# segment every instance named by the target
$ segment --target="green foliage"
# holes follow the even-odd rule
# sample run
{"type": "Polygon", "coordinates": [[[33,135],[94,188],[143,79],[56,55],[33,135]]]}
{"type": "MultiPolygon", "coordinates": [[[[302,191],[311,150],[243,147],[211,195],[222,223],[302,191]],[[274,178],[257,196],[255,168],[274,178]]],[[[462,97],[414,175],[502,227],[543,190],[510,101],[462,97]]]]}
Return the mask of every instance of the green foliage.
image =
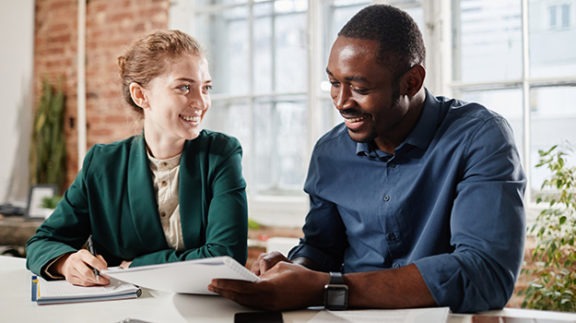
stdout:
{"type": "Polygon", "coordinates": [[[44,197],[42,200],[41,208],[55,209],[58,203],[62,198],[62,196],[58,195],[54,195],[56,196],[48,197],[44,197]]]}
{"type": "Polygon", "coordinates": [[[249,218],[248,221],[248,228],[254,230],[258,230],[260,228],[260,224],[255,220],[249,218]]]}
{"type": "Polygon", "coordinates": [[[533,266],[523,270],[528,276],[534,278],[526,289],[520,293],[525,296],[521,307],[543,310],[549,310],[569,312],[576,312],[576,249],[575,245],[576,225],[576,167],[569,167],[566,163],[567,154],[556,145],[545,151],[539,151],[540,160],[536,167],[545,167],[551,171],[551,176],[543,182],[542,187],[543,194],[537,198],[537,203],[544,203],[548,205],[539,214],[534,225],[528,231],[536,237],[536,245],[531,257],[535,262],[533,266]]]}
{"type": "Polygon", "coordinates": [[[63,187],[66,175],[66,144],[64,132],[65,97],[61,87],[56,88],[44,79],[42,86],[42,94],[36,114],[33,127],[32,143],[30,152],[31,172],[31,184],[56,184],[60,190],[63,187]]]}

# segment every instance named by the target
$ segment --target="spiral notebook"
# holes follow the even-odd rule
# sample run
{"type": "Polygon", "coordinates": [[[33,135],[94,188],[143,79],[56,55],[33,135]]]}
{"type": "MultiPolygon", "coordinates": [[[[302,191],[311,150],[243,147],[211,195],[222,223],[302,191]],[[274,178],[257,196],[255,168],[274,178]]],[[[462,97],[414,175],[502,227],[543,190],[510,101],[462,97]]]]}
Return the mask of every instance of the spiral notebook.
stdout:
{"type": "Polygon", "coordinates": [[[249,281],[254,282],[259,280],[259,277],[252,273],[245,267],[229,256],[216,257],[161,264],[135,267],[126,269],[112,268],[101,272],[101,274],[110,277],[145,288],[176,293],[195,294],[215,294],[207,289],[212,279],[231,279],[249,281]]]}
{"type": "Polygon", "coordinates": [[[39,305],[55,304],[84,302],[101,301],[135,298],[141,296],[141,289],[134,285],[118,281],[111,281],[109,285],[103,286],[92,286],[90,287],[76,286],[64,280],[48,281],[33,274],[32,278],[31,299],[39,305]]]}

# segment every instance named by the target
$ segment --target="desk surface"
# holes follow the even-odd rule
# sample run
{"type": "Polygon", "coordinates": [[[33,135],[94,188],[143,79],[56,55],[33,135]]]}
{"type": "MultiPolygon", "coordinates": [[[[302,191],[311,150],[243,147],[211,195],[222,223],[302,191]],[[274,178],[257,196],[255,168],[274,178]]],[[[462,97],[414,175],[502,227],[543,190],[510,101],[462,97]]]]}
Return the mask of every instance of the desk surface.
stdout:
{"type": "MultiPolygon", "coordinates": [[[[139,299],[70,304],[48,305],[39,306],[30,300],[30,272],[25,269],[25,259],[0,256],[0,321],[5,322],[106,322],[110,323],[117,322],[130,318],[152,323],[205,322],[225,322],[232,323],[235,312],[252,311],[247,308],[217,296],[189,295],[172,294],[146,290],[139,299]]],[[[510,322],[520,323],[561,322],[576,322],[576,314],[512,309],[484,313],[483,316],[495,316],[515,317],[510,322]]],[[[315,310],[302,310],[283,313],[284,323],[309,322],[319,313],[315,310]]],[[[472,322],[472,315],[457,315],[451,314],[447,323],[463,323],[472,322]]],[[[492,322],[508,322],[508,320],[489,321],[492,322]]]]}

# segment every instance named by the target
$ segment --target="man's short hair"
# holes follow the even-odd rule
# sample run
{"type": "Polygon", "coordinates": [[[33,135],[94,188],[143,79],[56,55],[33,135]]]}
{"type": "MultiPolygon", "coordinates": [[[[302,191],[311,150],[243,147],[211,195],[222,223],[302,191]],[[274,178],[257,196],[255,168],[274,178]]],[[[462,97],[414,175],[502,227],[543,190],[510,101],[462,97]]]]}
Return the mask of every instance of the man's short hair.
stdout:
{"type": "Polygon", "coordinates": [[[380,45],[380,51],[378,55],[378,59],[383,65],[388,67],[398,77],[416,64],[420,64],[424,65],[425,55],[425,48],[421,32],[413,19],[405,12],[397,8],[387,5],[372,5],[366,7],[361,10],[350,19],[339,32],[338,36],[379,41],[380,45]]]}

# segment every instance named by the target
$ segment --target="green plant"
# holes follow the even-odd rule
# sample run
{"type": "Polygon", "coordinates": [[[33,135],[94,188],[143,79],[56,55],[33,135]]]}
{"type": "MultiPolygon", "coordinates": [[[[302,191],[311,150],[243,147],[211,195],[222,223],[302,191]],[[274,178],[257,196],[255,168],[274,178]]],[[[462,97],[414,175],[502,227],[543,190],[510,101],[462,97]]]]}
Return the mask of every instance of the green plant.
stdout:
{"type": "Polygon", "coordinates": [[[56,184],[60,190],[63,187],[66,175],[66,144],[64,132],[65,97],[61,87],[61,82],[58,88],[51,85],[48,81],[44,80],[42,84],[42,93],[36,113],[33,127],[32,142],[30,154],[30,158],[31,184],[56,184]]]}
{"type": "Polygon", "coordinates": [[[56,196],[48,197],[44,197],[42,200],[41,206],[42,208],[55,209],[58,203],[62,198],[62,196],[58,195],[54,195],[56,196]]]}
{"type": "Polygon", "coordinates": [[[248,218],[248,228],[254,230],[258,230],[260,227],[260,223],[253,219],[248,218]]]}
{"type": "Polygon", "coordinates": [[[525,274],[534,279],[522,293],[525,297],[521,306],[525,308],[571,312],[576,312],[576,249],[575,245],[576,223],[576,167],[571,167],[566,164],[567,153],[556,145],[545,151],[539,151],[540,160],[536,167],[545,167],[551,171],[551,176],[542,183],[542,192],[549,188],[553,193],[544,193],[537,198],[537,203],[545,203],[546,207],[538,214],[535,224],[528,230],[536,239],[536,245],[532,253],[533,265],[523,270],[525,274]]]}

